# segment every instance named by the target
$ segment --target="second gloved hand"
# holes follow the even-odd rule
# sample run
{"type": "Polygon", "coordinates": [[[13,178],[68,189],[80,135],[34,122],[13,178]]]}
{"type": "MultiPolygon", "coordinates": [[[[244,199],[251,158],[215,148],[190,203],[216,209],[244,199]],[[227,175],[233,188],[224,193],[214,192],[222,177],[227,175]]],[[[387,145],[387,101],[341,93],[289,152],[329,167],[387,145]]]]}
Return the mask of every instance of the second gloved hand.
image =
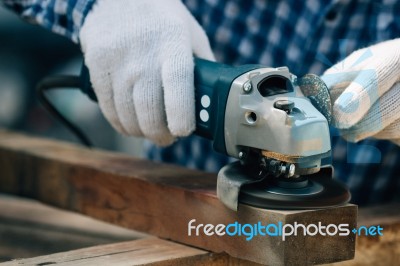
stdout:
{"type": "Polygon", "coordinates": [[[193,69],[194,69],[193,54],[204,59],[213,60],[213,56],[205,33],[180,0],[98,0],[86,18],[80,33],[80,41],[85,59],[85,63],[89,69],[92,84],[96,93],[102,112],[115,129],[124,135],[144,136],[159,145],[167,145],[173,142],[176,137],[189,135],[195,128],[195,117],[193,69]]]}
{"type": "Polygon", "coordinates": [[[350,141],[358,141],[372,136],[372,137],[391,140],[400,145],[400,39],[395,39],[377,44],[354,52],[349,56],[326,71],[322,77],[329,88],[333,104],[333,123],[340,131],[344,138],[350,141]]]}

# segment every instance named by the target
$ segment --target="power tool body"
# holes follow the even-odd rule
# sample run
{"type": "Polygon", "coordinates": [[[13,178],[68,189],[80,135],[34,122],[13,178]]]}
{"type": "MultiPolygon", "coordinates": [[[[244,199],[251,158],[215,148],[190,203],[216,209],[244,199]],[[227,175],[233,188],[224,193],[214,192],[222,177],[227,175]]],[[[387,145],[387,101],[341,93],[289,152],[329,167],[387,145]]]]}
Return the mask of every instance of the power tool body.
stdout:
{"type": "MultiPolygon", "coordinates": [[[[239,159],[237,161],[227,165],[218,172],[217,193],[220,200],[229,208],[236,211],[241,203],[261,208],[284,209],[306,209],[331,207],[349,202],[350,194],[344,185],[333,179],[333,167],[321,167],[321,160],[330,156],[331,150],[329,123],[331,119],[331,104],[328,90],[324,82],[317,76],[310,73],[299,79],[285,67],[274,68],[257,65],[247,65],[235,67],[195,58],[195,74],[196,134],[212,140],[214,151],[239,159]]],[[[87,67],[82,67],[79,88],[93,100],[98,101],[92,88],[87,67]]]]}

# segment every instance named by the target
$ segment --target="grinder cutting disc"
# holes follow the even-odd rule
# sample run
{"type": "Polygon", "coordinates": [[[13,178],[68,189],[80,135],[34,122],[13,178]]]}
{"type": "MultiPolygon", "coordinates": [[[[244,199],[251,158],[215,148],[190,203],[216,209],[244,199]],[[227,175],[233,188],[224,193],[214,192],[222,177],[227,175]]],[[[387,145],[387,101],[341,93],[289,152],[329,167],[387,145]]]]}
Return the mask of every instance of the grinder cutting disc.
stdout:
{"type": "Polygon", "coordinates": [[[239,197],[239,202],[256,207],[272,209],[316,209],[337,206],[346,203],[350,200],[350,193],[343,184],[336,180],[332,179],[332,167],[324,167],[316,174],[300,177],[296,180],[286,180],[282,178],[276,179],[271,179],[267,178],[260,183],[249,184],[242,186],[239,197]]]}

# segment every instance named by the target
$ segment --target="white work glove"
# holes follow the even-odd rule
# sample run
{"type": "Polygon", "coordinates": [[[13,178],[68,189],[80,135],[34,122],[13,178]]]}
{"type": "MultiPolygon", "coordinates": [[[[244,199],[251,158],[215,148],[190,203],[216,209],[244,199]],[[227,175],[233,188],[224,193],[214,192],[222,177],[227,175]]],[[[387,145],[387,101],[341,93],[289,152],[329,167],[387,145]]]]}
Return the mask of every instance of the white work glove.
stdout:
{"type": "Polygon", "coordinates": [[[80,41],[85,59],[85,63],[89,69],[91,80],[103,114],[116,130],[125,135],[144,136],[159,145],[167,145],[173,142],[176,137],[189,135],[195,129],[194,70],[193,52],[197,57],[213,60],[213,56],[207,36],[191,14],[179,0],[97,0],[91,11],[87,16],[80,32],[80,41]]]}
{"type": "Polygon", "coordinates": [[[326,71],[322,77],[329,88],[333,104],[333,125],[338,128],[345,139],[355,142],[370,137],[374,137],[380,139],[388,139],[400,145],[400,43],[400,39],[396,39],[377,44],[354,52],[349,56],[326,71]]]}

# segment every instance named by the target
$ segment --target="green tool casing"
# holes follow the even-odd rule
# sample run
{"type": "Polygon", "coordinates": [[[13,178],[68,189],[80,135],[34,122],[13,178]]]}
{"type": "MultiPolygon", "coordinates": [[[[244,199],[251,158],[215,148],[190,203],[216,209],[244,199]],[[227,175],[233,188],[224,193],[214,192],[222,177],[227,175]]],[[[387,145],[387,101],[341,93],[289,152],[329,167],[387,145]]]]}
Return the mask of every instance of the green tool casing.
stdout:
{"type": "Polygon", "coordinates": [[[196,58],[195,61],[194,77],[195,87],[196,113],[196,129],[195,133],[200,136],[213,140],[213,147],[215,151],[225,154],[227,154],[225,143],[224,129],[225,123],[225,113],[228,96],[233,82],[238,76],[250,71],[262,67],[259,65],[245,65],[237,67],[234,67],[218,63],[196,58]],[[202,105],[201,100],[203,96],[208,96],[210,100],[210,105],[206,108],[202,105]],[[200,112],[203,110],[209,114],[209,119],[203,121],[200,117],[200,112]]]}

